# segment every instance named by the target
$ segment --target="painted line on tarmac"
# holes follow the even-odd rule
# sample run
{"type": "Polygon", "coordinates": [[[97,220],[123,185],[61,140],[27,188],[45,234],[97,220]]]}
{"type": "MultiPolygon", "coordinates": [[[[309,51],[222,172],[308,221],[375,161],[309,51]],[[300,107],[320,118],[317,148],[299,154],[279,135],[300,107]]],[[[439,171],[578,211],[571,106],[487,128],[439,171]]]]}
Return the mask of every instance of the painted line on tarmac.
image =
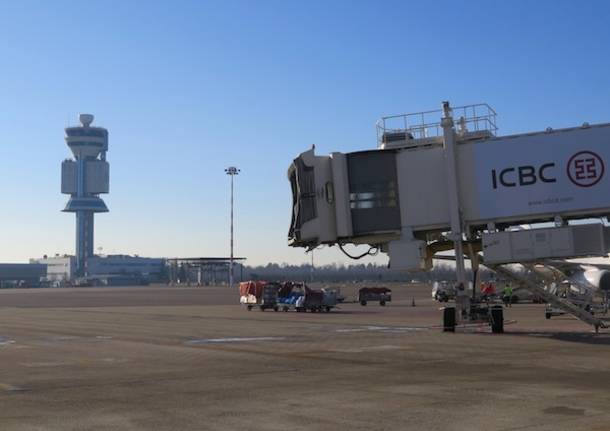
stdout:
{"type": "Polygon", "coordinates": [[[25,367],[35,368],[44,367],[57,367],[74,366],[78,364],[76,362],[62,361],[57,361],[55,362],[31,362],[21,363],[20,365],[24,366],[25,367]]]}
{"type": "Polygon", "coordinates": [[[2,336],[0,336],[0,347],[5,346],[7,346],[15,343],[16,342],[8,337],[2,336]]]}
{"type": "Polygon", "coordinates": [[[98,342],[111,340],[114,338],[111,336],[104,336],[100,335],[96,336],[84,336],[62,335],[57,335],[53,336],[43,337],[43,341],[58,342],[68,342],[72,341],[83,342],[98,342]]]}
{"type": "Polygon", "coordinates": [[[357,328],[337,329],[336,332],[343,333],[357,332],[376,331],[380,331],[392,329],[391,327],[375,326],[365,326],[357,328]]]}
{"type": "Polygon", "coordinates": [[[335,332],[342,333],[365,332],[369,332],[398,333],[411,332],[426,331],[434,328],[431,327],[398,327],[376,326],[365,326],[358,328],[352,328],[336,329],[335,332]]]}
{"type": "Polygon", "coordinates": [[[378,351],[399,350],[403,348],[403,347],[395,345],[379,345],[377,346],[366,346],[358,348],[336,348],[328,350],[329,352],[338,353],[361,353],[378,351]]]}
{"type": "Polygon", "coordinates": [[[28,391],[29,389],[9,384],[5,383],[0,383],[0,390],[2,390],[6,392],[17,392],[28,391]]]}
{"type": "Polygon", "coordinates": [[[188,340],[184,343],[190,345],[215,344],[227,343],[246,342],[254,342],[275,341],[284,340],[286,337],[233,337],[229,338],[223,338],[201,339],[188,340]]]}
{"type": "Polygon", "coordinates": [[[75,336],[63,335],[59,335],[57,336],[53,336],[45,337],[46,342],[47,341],[58,341],[56,342],[63,341],[69,341],[81,339],[81,337],[75,336]]]}
{"type": "Polygon", "coordinates": [[[59,361],[37,362],[28,362],[20,363],[20,365],[25,367],[32,368],[38,368],[61,367],[74,367],[97,363],[112,364],[118,364],[128,362],[128,360],[124,358],[119,358],[107,357],[103,358],[91,360],[85,359],[70,361],[59,361]]]}

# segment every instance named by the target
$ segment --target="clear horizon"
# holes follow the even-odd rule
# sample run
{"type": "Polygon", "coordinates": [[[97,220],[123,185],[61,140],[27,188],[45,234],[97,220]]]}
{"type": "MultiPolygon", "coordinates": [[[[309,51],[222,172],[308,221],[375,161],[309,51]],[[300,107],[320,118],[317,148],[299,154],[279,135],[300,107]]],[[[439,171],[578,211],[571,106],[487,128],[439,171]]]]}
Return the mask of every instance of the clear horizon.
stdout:
{"type": "MultiPolygon", "coordinates": [[[[229,179],[223,170],[230,165],[242,169],[236,180],[236,256],[246,257],[248,266],[270,262],[299,264],[311,261],[302,249],[288,248],[286,239],[290,215],[290,188],[285,173],[292,159],[315,144],[317,154],[375,148],[375,122],[380,116],[440,108],[441,101],[448,100],[454,105],[487,102],[498,112],[499,135],[610,121],[609,30],[606,21],[610,11],[610,3],[599,1],[469,2],[457,7],[455,2],[318,2],[297,3],[273,1],[181,2],[47,2],[27,1],[0,4],[0,34],[5,42],[0,48],[0,190],[3,204],[0,216],[0,262],[27,262],[29,258],[74,253],[75,215],[61,212],[68,198],[60,193],[60,162],[71,155],[64,141],[63,127],[76,124],[79,112],[95,114],[94,125],[109,129],[110,194],[102,196],[111,212],[96,216],[95,252],[156,257],[229,256],[229,179]]],[[[335,247],[314,252],[316,264],[386,262],[385,255],[352,262],[335,247]]]]}

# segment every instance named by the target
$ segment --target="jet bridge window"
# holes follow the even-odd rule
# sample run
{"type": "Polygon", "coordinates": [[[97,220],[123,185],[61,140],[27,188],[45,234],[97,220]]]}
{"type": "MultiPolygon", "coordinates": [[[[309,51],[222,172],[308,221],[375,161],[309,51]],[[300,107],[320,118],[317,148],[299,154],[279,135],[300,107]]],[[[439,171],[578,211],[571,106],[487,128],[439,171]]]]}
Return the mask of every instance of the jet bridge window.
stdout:
{"type": "Polygon", "coordinates": [[[351,214],[354,233],[359,235],[385,231],[400,230],[400,209],[399,204],[395,155],[394,151],[373,151],[348,154],[348,170],[351,214]]]}
{"type": "Polygon", "coordinates": [[[300,218],[302,223],[309,221],[317,217],[315,181],[314,168],[307,166],[300,160],[298,160],[297,167],[297,182],[299,190],[299,206],[300,218]]]}

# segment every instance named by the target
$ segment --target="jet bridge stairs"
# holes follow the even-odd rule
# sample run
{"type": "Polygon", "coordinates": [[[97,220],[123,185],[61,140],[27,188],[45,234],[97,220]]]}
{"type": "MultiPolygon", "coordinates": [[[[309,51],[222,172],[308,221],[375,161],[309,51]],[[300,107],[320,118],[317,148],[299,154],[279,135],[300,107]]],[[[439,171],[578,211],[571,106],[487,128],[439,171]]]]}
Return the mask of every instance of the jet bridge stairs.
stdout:
{"type": "Polygon", "coordinates": [[[609,319],[598,317],[581,307],[546,290],[543,286],[549,285],[553,282],[558,282],[557,278],[548,276],[540,270],[533,264],[521,264],[525,271],[521,273],[505,264],[484,264],[488,268],[500,275],[515,282],[526,286],[528,290],[537,295],[550,305],[559,309],[594,327],[596,333],[601,328],[610,328],[609,319]]]}

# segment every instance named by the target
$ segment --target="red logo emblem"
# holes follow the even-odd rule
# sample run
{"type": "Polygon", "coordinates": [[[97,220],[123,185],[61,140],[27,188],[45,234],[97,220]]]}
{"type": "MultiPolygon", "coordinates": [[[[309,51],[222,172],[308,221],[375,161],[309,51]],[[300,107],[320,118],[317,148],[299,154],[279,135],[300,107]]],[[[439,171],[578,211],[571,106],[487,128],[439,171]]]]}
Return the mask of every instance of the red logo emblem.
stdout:
{"type": "Polygon", "coordinates": [[[596,153],[589,151],[580,151],[572,156],[569,160],[567,166],[567,174],[572,183],[580,187],[590,187],[598,183],[603,177],[605,170],[603,160],[596,153]]]}

